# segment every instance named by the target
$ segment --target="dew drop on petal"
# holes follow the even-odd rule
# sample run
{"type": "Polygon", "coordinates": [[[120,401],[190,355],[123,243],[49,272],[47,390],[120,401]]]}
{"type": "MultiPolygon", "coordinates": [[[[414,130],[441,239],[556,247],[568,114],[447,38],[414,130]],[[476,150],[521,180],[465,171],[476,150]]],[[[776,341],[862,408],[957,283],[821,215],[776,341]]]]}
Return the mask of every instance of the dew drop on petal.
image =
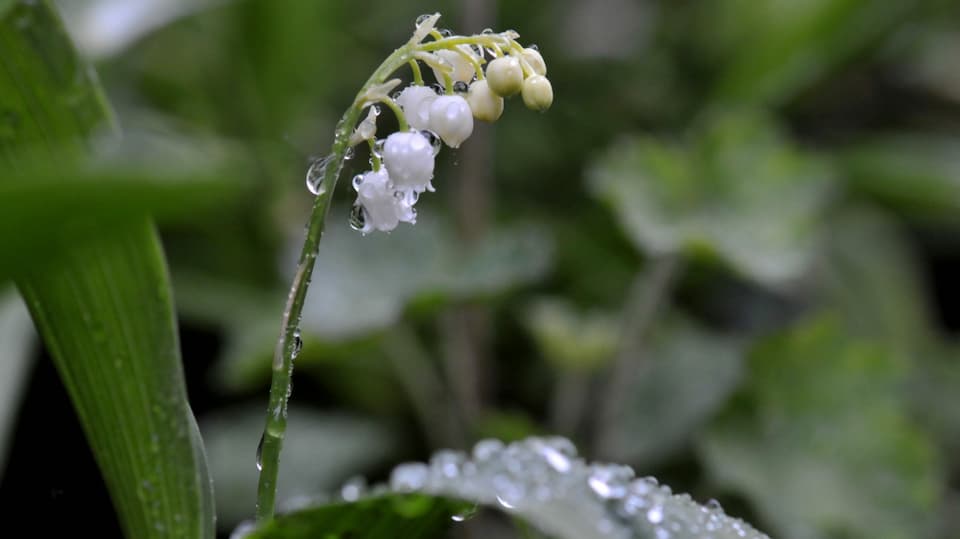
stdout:
{"type": "Polygon", "coordinates": [[[366,221],[364,209],[361,205],[353,205],[348,222],[350,227],[354,230],[359,231],[363,231],[365,227],[366,221]]]}
{"type": "Polygon", "coordinates": [[[490,28],[484,28],[481,33],[487,35],[493,34],[495,32],[490,28]]]}
{"type": "Polygon", "coordinates": [[[468,92],[469,88],[468,84],[463,81],[456,81],[453,86],[454,91],[457,93],[464,93],[468,92]]]}
{"type": "Polygon", "coordinates": [[[443,37],[449,37],[453,35],[452,31],[448,29],[440,29],[439,32],[443,37]]]}
{"type": "Polygon", "coordinates": [[[539,46],[536,44],[532,44],[526,47],[536,51],[539,51],[539,46]]]}
{"type": "Polygon", "coordinates": [[[431,14],[421,14],[416,18],[415,22],[416,26],[419,26],[423,24],[428,19],[433,15],[431,14]]]}
{"type": "Polygon", "coordinates": [[[427,140],[431,146],[434,157],[438,154],[442,146],[442,140],[439,135],[434,132],[430,130],[425,129],[420,131],[420,134],[424,136],[427,140]]]}
{"type": "Polygon", "coordinates": [[[343,157],[345,160],[349,160],[353,158],[354,154],[354,148],[351,146],[346,149],[344,153],[344,157],[343,157]]]}
{"type": "Polygon", "coordinates": [[[363,179],[363,174],[358,174],[353,177],[352,181],[352,185],[354,189],[355,190],[359,190],[361,183],[362,185],[363,179]]]}
{"type": "Polygon", "coordinates": [[[373,152],[376,157],[381,158],[383,154],[383,150],[385,142],[385,139],[378,139],[375,143],[373,148],[373,152]]]}

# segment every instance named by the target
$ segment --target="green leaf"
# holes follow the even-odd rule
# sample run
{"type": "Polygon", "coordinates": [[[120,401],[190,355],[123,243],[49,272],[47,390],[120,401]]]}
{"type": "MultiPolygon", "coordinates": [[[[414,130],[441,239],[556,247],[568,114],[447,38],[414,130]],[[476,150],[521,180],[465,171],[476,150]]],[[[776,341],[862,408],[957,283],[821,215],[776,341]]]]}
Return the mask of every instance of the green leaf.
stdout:
{"type": "Polygon", "coordinates": [[[914,133],[876,136],[845,150],[840,161],[844,166],[852,187],[858,192],[873,198],[898,211],[914,217],[944,216],[955,219],[960,212],[960,137],[914,133]]]}
{"type": "MultiPolygon", "coordinates": [[[[187,402],[165,263],[154,227],[146,216],[135,216],[109,230],[88,230],[88,238],[66,221],[63,226],[82,240],[42,253],[48,264],[19,278],[17,282],[68,391],[128,537],[214,537],[212,490],[199,435],[187,402]]],[[[45,1],[22,1],[0,17],[0,131],[0,161],[6,169],[32,166],[29,157],[39,151],[55,153],[69,162],[91,150],[93,131],[111,127],[110,114],[92,71],[79,60],[56,15],[45,1]]],[[[30,235],[29,227],[19,232],[30,235]]]]}
{"type": "Polygon", "coordinates": [[[349,537],[353,539],[403,538],[408,539],[433,539],[441,536],[452,524],[451,518],[460,512],[461,503],[439,498],[411,495],[391,495],[368,498],[352,503],[336,503],[290,514],[269,522],[261,529],[245,537],[249,539],[284,539],[349,537]]]}
{"type": "Polygon", "coordinates": [[[922,351],[933,338],[929,316],[930,306],[926,304],[921,272],[911,251],[908,239],[891,218],[881,211],[861,207],[848,208],[826,222],[831,232],[826,240],[816,281],[822,301],[840,315],[847,331],[862,337],[883,342],[892,350],[921,361],[922,351]]]}
{"type": "MultiPolygon", "coordinates": [[[[290,420],[281,458],[281,470],[278,482],[278,500],[298,499],[316,492],[330,490],[352,476],[369,472],[375,466],[381,465],[398,452],[398,442],[396,434],[384,425],[362,416],[324,413],[293,407],[289,414],[290,420]]],[[[208,458],[217,489],[218,527],[229,529],[250,516],[255,505],[258,474],[255,465],[256,442],[263,431],[263,409],[258,407],[233,410],[202,418],[199,426],[206,442],[208,458]]]]}
{"type": "MultiPolygon", "coordinates": [[[[630,467],[607,464],[588,464],[576,456],[576,450],[569,441],[561,438],[529,438],[505,446],[497,440],[483,440],[474,447],[472,460],[462,453],[446,450],[435,453],[429,464],[415,463],[402,464],[392,471],[389,487],[374,487],[373,502],[380,504],[398,495],[420,494],[431,496],[433,501],[454,500],[495,508],[527,522],[549,536],[559,539],[602,539],[653,538],[692,539],[708,534],[717,539],[762,539],[766,537],[742,521],[728,516],[720,508],[699,506],[686,495],[673,495],[669,488],[660,486],[652,478],[634,479],[630,467]]],[[[357,533],[356,537],[431,537],[388,532],[366,533],[370,523],[356,522],[348,529],[331,526],[330,519],[357,520],[350,517],[355,508],[367,503],[364,491],[349,483],[340,494],[349,499],[361,499],[357,504],[334,504],[301,509],[279,517],[251,536],[257,539],[323,537],[331,533],[357,533]]],[[[426,514],[429,502],[420,502],[417,513],[426,514]]]]}
{"type": "Polygon", "coordinates": [[[762,342],[750,355],[750,381],[736,400],[700,439],[699,449],[709,474],[720,485],[736,491],[750,500],[764,521],[776,529],[779,536],[804,538],[853,537],[906,538],[923,537],[933,515],[941,487],[940,472],[929,440],[913,424],[899,391],[906,374],[905,366],[884,349],[865,342],[850,340],[831,319],[815,319],[762,342]]]}
{"type": "Polygon", "coordinates": [[[570,303],[559,297],[544,297],[531,302],[526,312],[525,321],[545,359],[561,369],[575,371],[588,371],[597,369],[608,363],[613,357],[620,339],[621,323],[617,316],[598,311],[580,312],[570,303]]]}
{"type": "Polygon", "coordinates": [[[743,344],[739,339],[707,330],[681,318],[674,318],[656,329],[650,343],[650,349],[639,362],[625,402],[616,419],[618,429],[611,432],[599,445],[616,460],[649,465],[667,457],[692,438],[722,406],[743,379],[743,344]]]}
{"type": "MultiPolygon", "coordinates": [[[[801,2],[788,2],[777,0],[741,0],[737,2],[721,1],[707,4],[713,17],[708,18],[707,36],[713,36],[720,29],[731,52],[716,88],[716,97],[723,100],[781,105],[883,39],[914,10],[917,3],[898,0],[808,0],[801,2]]],[[[714,47],[717,42],[708,40],[714,47]]]]}
{"type": "MultiPolygon", "coordinates": [[[[355,344],[365,344],[365,338],[392,327],[409,307],[427,311],[452,301],[488,298],[537,279],[545,273],[550,264],[552,244],[541,230],[531,227],[511,227],[494,231],[475,247],[466,250],[445,223],[425,216],[414,226],[400,228],[388,234],[362,236],[348,227],[346,217],[335,212],[330,215],[326,232],[320,247],[314,275],[321,286],[312,286],[307,297],[301,327],[305,344],[305,352],[298,357],[298,366],[329,357],[347,357],[356,352],[355,344]],[[319,345],[323,353],[313,354],[319,345]]],[[[271,355],[276,341],[284,291],[278,291],[270,296],[243,286],[215,282],[196,275],[181,275],[176,279],[180,297],[188,297],[184,305],[194,316],[226,325],[230,338],[217,369],[217,382],[232,389],[249,387],[268,378],[271,355]]]]}
{"type": "Polygon", "coordinates": [[[229,205],[249,182],[239,166],[236,152],[227,146],[209,141],[154,135],[99,141],[96,154],[88,157],[74,156],[69,148],[52,152],[22,150],[12,159],[0,163],[0,271],[0,279],[19,273],[28,272],[47,262],[45,254],[77,243],[147,214],[162,222],[195,219],[199,212],[229,205]]]}
{"type": "Polygon", "coordinates": [[[17,293],[12,290],[0,292],[0,342],[3,346],[0,350],[0,478],[2,478],[6,453],[8,446],[8,437],[12,432],[12,427],[18,411],[23,387],[33,355],[32,350],[35,337],[28,311],[17,293]]]}
{"type": "Polygon", "coordinates": [[[641,250],[654,255],[690,251],[716,254],[741,273],[762,283],[775,286],[797,277],[810,265],[817,239],[819,218],[825,206],[831,171],[823,161],[798,149],[763,116],[731,113],[707,118],[687,147],[648,138],[634,138],[621,141],[595,162],[589,173],[592,191],[614,209],[627,234],[641,250]]]}

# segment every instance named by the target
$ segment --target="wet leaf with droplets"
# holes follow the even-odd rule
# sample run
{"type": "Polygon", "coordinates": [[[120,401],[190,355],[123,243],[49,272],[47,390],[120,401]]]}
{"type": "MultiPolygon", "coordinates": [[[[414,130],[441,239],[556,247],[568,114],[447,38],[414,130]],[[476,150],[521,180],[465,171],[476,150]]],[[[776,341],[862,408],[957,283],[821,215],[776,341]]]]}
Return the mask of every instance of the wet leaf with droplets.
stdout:
{"type": "MultiPolygon", "coordinates": [[[[46,263],[18,276],[18,285],[73,404],[127,537],[145,538],[173,537],[214,538],[212,489],[200,438],[187,399],[167,270],[159,237],[144,205],[104,229],[88,226],[101,216],[96,206],[68,216],[55,213],[56,238],[72,233],[72,241],[33,257],[46,263]]],[[[87,156],[96,145],[95,133],[113,128],[110,113],[94,73],[76,53],[49,1],[0,2],[0,55],[6,68],[0,71],[0,102],[18,108],[16,129],[12,137],[0,135],[0,166],[5,170],[35,167],[26,150],[39,147],[58,150],[56,165],[70,164],[87,156]]],[[[61,200],[81,194],[69,187],[73,170],[62,166],[54,178],[60,182],[61,200]]],[[[17,177],[0,173],[0,187],[9,188],[17,177]]],[[[4,259],[24,257],[24,253],[4,251],[4,259]]],[[[103,200],[111,200],[110,193],[100,190],[103,200]]]]}
{"type": "MultiPolygon", "coordinates": [[[[376,503],[393,496],[426,495],[437,504],[445,500],[457,500],[469,503],[469,513],[451,513],[447,518],[454,522],[464,521],[478,504],[497,509],[524,520],[555,539],[691,539],[706,537],[717,539],[763,539],[767,537],[741,520],[727,516],[717,504],[699,505],[687,495],[674,495],[670,489],[649,478],[636,479],[630,467],[610,464],[590,464],[578,457],[572,444],[562,437],[528,439],[506,445],[497,440],[481,440],[473,449],[472,460],[464,453],[445,450],[435,454],[429,463],[405,463],[394,469],[388,486],[373,487],[370,502],[376,503]]],[[[302,509],[277,518],[275,522],[252,536],[261,539],[300,538],[323,532],[321,516],[340,510],[348,515],[353,505],[337,503],[302,509]],[[282,534],[279,530],[297,530],[296,534],[282,534]]],[[[400,537],[429,537],[424,535],[379,535],[361,527],[350,532],[359,538],[400,537]]]]}

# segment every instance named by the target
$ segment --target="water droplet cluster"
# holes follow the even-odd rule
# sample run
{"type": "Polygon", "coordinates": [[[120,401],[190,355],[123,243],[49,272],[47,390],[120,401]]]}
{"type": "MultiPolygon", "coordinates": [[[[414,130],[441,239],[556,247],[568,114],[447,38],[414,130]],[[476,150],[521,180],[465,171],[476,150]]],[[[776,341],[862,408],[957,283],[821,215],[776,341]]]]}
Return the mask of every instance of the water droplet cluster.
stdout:
{"type": "MultiPolygon", "coordinates": [[[[674,495],[669,487],[661,485],[652,477],[637,478],[630,467],[616,464],[588,463],[579,457],[573,443],[562,437],[536,437],[508,444],[492,439],[482,440],[474,446],[470,455],[462,452],[446,450],[435,453],[428,463],[406,463],[394,468],[388,484],[367,490],[362,482],[351,480],[340,491],[344,501],[353,501],[367,495],[382,495],[390,492],[440,495],[498,508],[522,518],[548,534],[562,539],[587,537],[676,539],[693,537],[716,539],[768,539],[741,520],[726,515],[715,500],[701,506],[685,494],[674,495]]],[[[452,517],[457,523],[470,517],[470,512],[452,517]]]]}

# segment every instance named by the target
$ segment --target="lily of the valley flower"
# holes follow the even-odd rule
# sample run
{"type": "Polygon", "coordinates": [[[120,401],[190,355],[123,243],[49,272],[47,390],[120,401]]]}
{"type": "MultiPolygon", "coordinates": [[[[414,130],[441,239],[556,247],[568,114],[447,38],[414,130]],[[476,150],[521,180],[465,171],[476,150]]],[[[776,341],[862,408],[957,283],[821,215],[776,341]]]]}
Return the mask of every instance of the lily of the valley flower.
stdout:
{"type": "Polygon", "coordinates": [[[412,191],[418,193],[429,190],[433,190],[431,183],[433,176],[435,155],[433,146],[427,137],[416,131],[397,132],[388,136],[383,147],[383,163],[398,191],[412,191]]]}
{"type": "Polygon", "coordinates": [[[354,131],[349,141],[351,146],[366,141],[371,145],[371,170],[355,177],[354,184],[357,196],[351,225],[364,233],[393,230],[401,222],[414,223],[416,218],[414,207],[421,193],[434,190],[432,183],[436,156],[442,142],[456,149],[473,133],[474,119],[493,123],[503,114],[505,99],[520,93],[527,108],[541,112],[550,107],[553,100],[552,86],[546,77],[547,67],[540,52],[533,46],[525,48],[516,41],[520,37],[516,32],[484,33],[471,36],[452,36],[449,32],[435,29],[438,14],[419,17],[414,35],[407,45],[411,50],[405,61],[412,64],[415,82],[389,98],[386,94],[398,85],[399,78],[372,86],[361,95],[360,106],[370,106],[370,112],[354,131]],[[403,130],[391,134],[384,139],[375,140],[378,109],[371,104],[379,102],[394,111],[403,130]],[[443,95],[422,81],[421,64],[430,67],[443,95]],[[493,58],[483,68],[487,55],[493,58]]]}
{"type": "Polygon", "coordinates": [[[444,95],[436,98],[430,106],[429,123],[430,129],[438,135],[450,148],[457,148],[473,133],[473,114],[467,100],[458,95],[444,95]]]}
{"type": "Polygon", "coordinates": [[[404,112],[409,125],[415,129],[421,130],[430,128],[430,107],[433,101],[438,97],[435,91],[429,87],[423,86],[412,85],[403,89],[395,100],[404,112]]]}
{"type": "Polygon", "coordinates": [[[353,186],[357,193],[356,205],[362,209],[362,225],[358,223],[361,232],[368,233],[374,230],[388,232],[394,229],[401,222],[416,223],[416,213],[412,206],[397,196],[392,182],[386,169],[382,168],[378,171],[369,171],[354,178],[353,186]]]}

